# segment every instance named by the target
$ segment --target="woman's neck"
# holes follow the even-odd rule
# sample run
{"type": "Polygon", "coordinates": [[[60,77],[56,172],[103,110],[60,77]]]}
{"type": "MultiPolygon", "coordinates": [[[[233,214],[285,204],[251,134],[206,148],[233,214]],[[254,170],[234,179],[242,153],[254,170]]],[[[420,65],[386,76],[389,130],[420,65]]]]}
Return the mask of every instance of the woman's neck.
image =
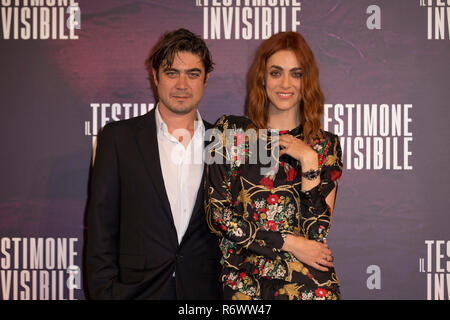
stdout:
{"type": "Polygon", "coordinates": [[[279,110],[273,107],[269,107],[268,124],[267,122],[268,127],[272,129],[285,130],[291,130],[299,126],[301,122],[300,111],[299,113],[299,108],[292,108],[289,110],[279,110]]]}

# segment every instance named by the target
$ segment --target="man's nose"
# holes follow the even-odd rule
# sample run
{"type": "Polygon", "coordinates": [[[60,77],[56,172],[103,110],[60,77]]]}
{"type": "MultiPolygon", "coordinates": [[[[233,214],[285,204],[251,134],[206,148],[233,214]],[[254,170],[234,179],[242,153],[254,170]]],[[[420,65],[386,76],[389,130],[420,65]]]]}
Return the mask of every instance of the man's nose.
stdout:
{"type": "Polygon", "coordinates": [[[177,89],[179,89],[183,90],[187,88],[188,84],[187,80],[187,76],[184,74],[180,74],[176,85],[177,89]]]}

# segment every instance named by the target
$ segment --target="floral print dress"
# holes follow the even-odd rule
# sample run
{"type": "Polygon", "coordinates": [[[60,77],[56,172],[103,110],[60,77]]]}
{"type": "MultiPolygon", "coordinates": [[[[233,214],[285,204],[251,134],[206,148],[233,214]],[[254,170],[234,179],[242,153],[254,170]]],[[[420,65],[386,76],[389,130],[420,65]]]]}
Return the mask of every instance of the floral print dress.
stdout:
{"type": "MultiPolygon", "coordinates": [[[[273,167],[260,161],[252,161],[255,151],[252,147],[257,143],[270,153],[272,137],[271,131],[254,136],[246,135],[250,121],[247,117],[223,116],[216,122],[207,153],[208,160],[205,184],[205,204],[207,220],[210,229],[221,238],[220,247],[222,254],[222,270],[221,279],[224,289],[224,297],[231,299],[299,299],[303,300],[320,299],[340,299],[339,282],[333,267],[326,272],[319,271],[301,262],[292,253],[281,250],[284,242],[283,234],[301,235],[308,239],[323,241],[327,236],[330,225],[330,209],[325,201],[326,196],[335,188],[342,171],[342,154],[337,135],[326,132],[323,140],[316,139],[312,147],[318,153],[321,183],[309,191],[301,191],[301,168],[298,161],[287,155],[281,156],[273,167]]],[[[304,140],[302,125],[287,132],[297,138],[304,140]]]]}

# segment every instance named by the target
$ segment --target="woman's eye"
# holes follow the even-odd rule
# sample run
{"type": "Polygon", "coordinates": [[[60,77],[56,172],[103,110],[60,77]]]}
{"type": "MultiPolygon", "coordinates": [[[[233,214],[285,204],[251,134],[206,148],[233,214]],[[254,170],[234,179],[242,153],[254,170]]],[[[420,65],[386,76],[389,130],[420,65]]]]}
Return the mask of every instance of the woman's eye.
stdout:
{"type": "Polygon", "coordinates": [[[302,77],[302,73],[300,72],[295,72],[291,75],[295,78],[301,78],[302,77]]]}
{"type": "Polygon", "coordinates": [[[270,74],[272,77],[277,77],[281,75],[279,71],[271,71],[270,74]]]}

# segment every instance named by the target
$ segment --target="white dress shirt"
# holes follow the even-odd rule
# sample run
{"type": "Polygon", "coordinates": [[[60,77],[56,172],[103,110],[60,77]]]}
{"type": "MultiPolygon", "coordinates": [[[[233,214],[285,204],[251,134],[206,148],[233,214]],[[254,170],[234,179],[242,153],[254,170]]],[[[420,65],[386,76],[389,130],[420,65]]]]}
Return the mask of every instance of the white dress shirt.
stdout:
{"type": "MultiPolygon", "coordinates": [[[[168,132],[168,127],[161,117],[158,104],[155,111],[156,117],[157,138],[160,161],[165,187],[178,237],[178,243],[180,243],[185,233],[189,223],[196,200],[202,178],[204,165],[203,157],[204,147],[204,138],[205,130],[202,119],[199,112],[197,110],[197,119],[194,125],[194,134],[186,148],[179,141],[175,136],[184,134],[178,130],[174,130],[173,135],[168,132]]],[[[186,135],[189,132],[184,131],[186,135]]]]}

